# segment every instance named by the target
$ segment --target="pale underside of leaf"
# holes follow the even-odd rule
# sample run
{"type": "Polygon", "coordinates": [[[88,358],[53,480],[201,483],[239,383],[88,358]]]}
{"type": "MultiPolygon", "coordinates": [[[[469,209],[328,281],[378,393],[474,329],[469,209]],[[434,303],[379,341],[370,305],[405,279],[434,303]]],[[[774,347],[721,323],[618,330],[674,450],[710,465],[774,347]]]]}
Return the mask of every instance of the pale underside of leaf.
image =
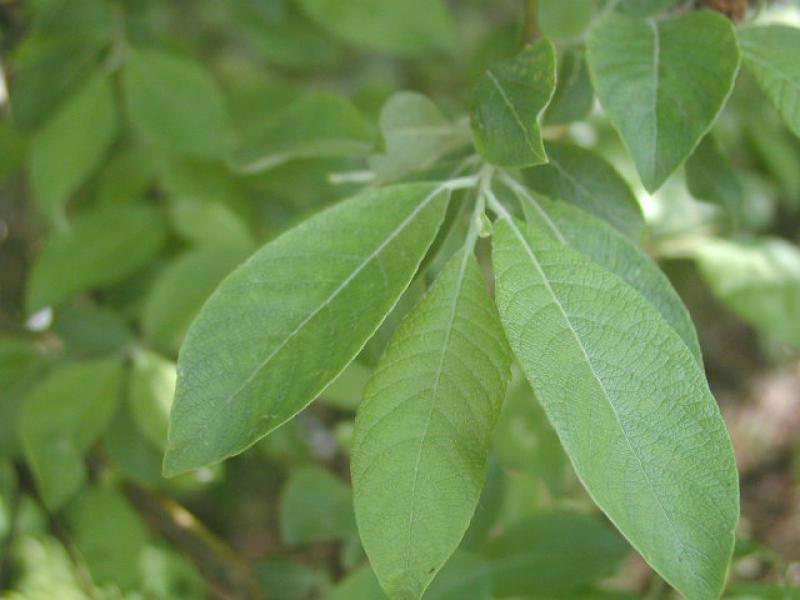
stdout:
{"type": "Polygon", "coordinates": [[[737,474],[729,439],[700,367],[678,335],[642,296],[616,276],[536,230],[502,217],[496,228],[494,254],[498,307],[510,344],[555,428],[580,478],[595,501],[651,565],[690,600],[718,599],[724,582],[733,547],[738,511],[737,474]]]}
{"type": "Polygon", "coordinates": [[[543,223],[546,229],[559,241],[582,253],[601,266],[618,276],[635,289],[656,308],[668,324],[679,334],[698,362],[702,366],[702,354],[696,331],[688,311],[668,279],[653,261],[628,239],[603,221],[565,203],[537,200],[529,190],[511,178],[505,178],[506,182],[520,199],[528,223],[543,223]]]}

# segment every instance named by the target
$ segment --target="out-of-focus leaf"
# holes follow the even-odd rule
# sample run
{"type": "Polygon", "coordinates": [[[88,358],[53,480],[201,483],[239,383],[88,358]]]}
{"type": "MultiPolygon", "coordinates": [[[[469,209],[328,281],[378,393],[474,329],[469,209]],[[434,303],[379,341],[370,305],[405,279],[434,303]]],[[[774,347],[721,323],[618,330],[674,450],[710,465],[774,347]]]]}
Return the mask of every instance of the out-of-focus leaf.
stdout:
{"type": "Polygon", "coordinates": [[[589,24],[596,8],[596,0],[573,0],[567,3],[560,0],[538,0],[538,23],[543,35],[556,39],[578,36],[589,24]]]}
{"type": "Polygon", "coordinates": [[[495,429],[493,447],[499,463],[504,466],[517,471],[523,471],[543,481],[554,496],[563,493],[563,482],[568,464],[568,460],[553,429],[535,398],[529,385],[522,377],[509,391],[495,429]]]}
{"type": "Polygon", "coordinates": [[[677,4],[681,0],[606,0],[607,5],[616,1],[615,11],[626,15],[643,17],[651,15],[658,12],[666,10],[677,4]]]}
{"type": "Polygon", "coordinates": [[[756,583],[752,584],[740,584],[733,586],[731,592],[725,596],[726,600],[800,600],[800,587],[794,587],[765,583],[756,583]]]}
{"type": "Polygon", "coordinates": [[[160,249],[165,237],[165,227],[163,217],[159,211],[143,205],[126,204],[102,207],[72,219],[68,231],[53,233],[36,259],[28,282],[27,297],[27,308],[31,313],[45,306],[57,304],[74,294],[109,285],[119,281],[147,263],[160,249]]]}
{"type": "Polygon", "coordinates": [[[441,0],[362,0],[299,0],[303,9],[320,25],[346,41],[370,49],[405,56],[417,56],[450,49],[454,40],[454,29],[450,17],[441,0]]]}
{"type": "Polygon", "coordinates": [[[67,516],[73,531],[74,542],[88,566],[93,580],[100,585],[112,583],[124,590],[133,589],[139,582],[138,563],[149,536],[139,516],[120,493],[110,489],[93,487],[79,495],[69,508],[67,516]]]}
{"type": "Polygon", "coordinates": [[[120,349],[133,340],[133,334],[119,314],[109,309],[98,306],[77,304],[73,305],[65,305],[56,311],[52,329],[63,340],[69,351],[93,355],[110,354],[120,349]]]}
{"type": "Polygon", "coordinates": [[[40,361],[39,352],[34,343],[22,338],[8,337],[2,336],[0,340],[0,457],[11,455],[18,449],[17,415],[27,391],[33,384],[40,369],[40,361]]]}
{"type": "Polygon", "coordinates": [[[800,65],[795,58],[800,52],[800,28],[777,24],[761,27],[750,27],[742,29],[739,33],[739,41],[742,51],[742,59],[748,70],[752,72],[760,86],[778,111],[786,124],[793,133],[800,137],[800,65]]]}
{"type": "Polygon", "coordinates": [[[172,404],[177,376],[175,364],[152,352],[138,349],[133,356],[132,367],[129,379],[128,399],[131,413],[142,433],[157,447],[162,449],[166,444],[170,408],[172,404]]]}
{"type": "Polygon", "coordinates": [[[131,50],[127,59],[123,75],[125,99],[129,117],[146,139],[169,151],[178,154],[201,158],[220,158],[225,155],[228,143],[228,124],[224,100],[214,81],[201,64],[185,57],[152,50],[131,50]]]}
{"type": "Polygon", "coordinates": [[[148,546],[142,550],[138,564],[141,581],[141,591],[148,597],[156,598],[160,600],[184,600],[188,598],[202,598],[208,595],[205,584],[194,566],[189,560],[178,554],[165,548],[148,546]]]}
{"type": "Polygon", "coordinates": [[[765,333],[800,347],[800,249],[784,240],[768,238],[754,241],[750,243],[729,241],[718,239],[704,241],[696,249],[696,257],[702,272],[715,295],[741,317],[765,333]]]}
{"type": "Polygon", "coordinates": [[[281,531],[284,542],[288,545],[293,546],[305,543],[340,539],[354,535],[356,531],[352,502],[352,494],[348,485],[326,470],[316,467],[306,467],[293,471],[281,495],[280,516],[281,531]]]}
{"type": "Polygon", "coordinates": [[[235,169],[247,173],[255,173],[276,167],[290,160],[313,157],[365,156],[373,146],[375,135],[372,127],[349,101],[342,97],[324,93],[310,95],[298,101],[262,125],[257,125],[232,158],[235,169]]]}
{"type": "Polygon", "coordinates": [[[554,45],[545,38],[524,50],[518,55],[495,64],[483,76],[476,87],[473,97],[472,130],[476,148],[486,161],[505,167],[523,167],[546,163],[547,159],[540,129],[541,117],[555,90],[556,78],[556,62],[554,45]]]}
{"type": "Polygon", "coordinates": [[[287,560],[276,559],[278,560],[263,561],[256,564],[254,570],[262,588],[270,600],[299,600],[310,597],[316,591],[318,595],[325,582],[324,573],[312,569],[300,563],[287,560]]]}
{"type": "Polygon", "coordinates": [[[547,125],[555,125],[568,123],[585,118],[590,112],[592,108],[594,97],[593,89],[583,51],[576,48],[568,48],[564,51],[558,66],[557,84],[553,97],[546,110],[544,119],[547,125]]]}
{"type": "Polygon", "coordinates": [[[242,251],[232,249],[208,247],[193,249],[173,259],[157,276],[145,300],[141,314],[142,326],[147,337],[166,352],[175,353],[180,345],[187,330],[203,304],[224,277],[232,271],[246,256],[242,251]]]}
{"type": "Polygon", "coordinates": [[[110,4],[102,0],[54,0],[50,6],[37,8],[30,31],[15,54],[13,64],[15,75],[11,93],[12,113],[16,124],[27,132],[39,127],[65,98],[71,96],[97,66],[102,50],[112,42],[114,34],[114,13],[110,4]]]}
{"type": "Polygon", "coordinates": [[[156,177],[158,163],[150,148],[140,145],[133,145],[121,151],[113,156],[98,176],[97,187],[97,198],[101,204],[116,204],[139,200],[153,183],[156,177]]]}
{"type": "Polygon", "coordinates": [[[127,403],[122,403],[114,417],[111,421],[104,436],[104,445],[110,459],[109,466],[126,478],[151,486],[156,486],[163,481],[161,475],[162,452],[155,447],[144,435],[135,422],[127,403]]]}
{"type": "Polygon", "coordinates": [[[728,159],[722,152],[716,139],[710,134],[704,138],[686,163],[686,183],[691,194],[698,199],[710,202],[717,205],[726,210],[729,217],[734,223],[738,222],[745,202],[743,186],[733,166],[728,159]]]}
{"type": "Polygon", "coordinates": [[[467,128],[454,125],[443,116],[436,105],[424,95],[414,92],[398,92],[388,100],[381,111],[380,126],[385,144],[385,153],[372,156],[370,160],[370,166],[382,179],[391,180],[399,178],[408,173],[430,167],[441,157],[461,145],[469,141],[469,132],[467,128]]]}
{"type": "MultiPolygon", "coordinates": [[[[423,600],[489,600],[491,596],[491,579],[487,563],[483,560],[463,552],[459,552],[445,565],[423,596],[423,600]]],[[[369,565],[365,565],[352,573],[332,589],[328,600],[386,600],[387,598],[380,586],[376,577],[369,565]]]]}
{"type": "Polygon", "coordinates": [[[103,74],[92,77],[72,96],[57,111],[33,137],[30,149],[30,173],[32,190],[41,211],[50,217],[63,218],[64,205],[69,197],[96,169],[105,155],[117,131],[117,117],[112,84],[103,74]]]}
{"type": "Polygon", "coordinates": [[[603,158],[594,152],[575,145],[558,142],[550,142],[545,145],[549,160],[548,164],[526,170],[524,174],[525,181],[533,190],[546,195],[555,200],[564,200],[604,219],[632,239],[638,242],[641,238],[644,225],[644,220],[638,203],[631,189],[619,173],[603,158]]]}
{"type": "Polygon", "coordinates": [[[372,369],[353,361],[320,395],[321,400],[330,405],[343,410],[355,411],[361,401],[364,389],[372,374],[372,369]]]}
{"type": "Polygon", "coordinates": [[[86,478],[83,457],[94,441],[104,430],[116,410],[122,375],[121,365],[114,358],[105,360],[81,363],[64,366],[53,372],[31,392],[21,410],[19,425],[24,451],[44,500],[50,509],[58,509],[78,491],[86,478]]]}
{"type": "Polygon", "coordinates": [[[755,122],[745,121],[744,126],[756,156],[766,172],[782,189],[781,198],[786,201],[787,205],[795,209],[800,205],[800,169],[796,169],[800,161],[800,149],[796,142],[786,130],[777,123],[770,122],[766,117],[755,122]]]}
{"type": "Polygon", "coordinates": [[[540,513],[510,525],[502,534],[488,544],[486,552],[494,585],[494,593],[500,597],[519,595],[534,595],[539,596],[560,595],[580,589],[601,578],[613,574],[625,556],[630,552],[630,548],[623,538],[593,518],[576,512],[549,511],[540,513]]]}
{"type": "Polygon", "coordinates": [[[609,15],[591,29],[587,47],[587,58],[596,93],[609,119],[624,141],[647,191],[654,191],[686,160],[716,119],[733,88],[739,64],[739,52],[735,33],[729,20],[718,13],[707,11],[691,11],[678,17],[660,20],[634,18],[618,14],[609,15]]]}
{"type": "Polygon", "coordinates": [[[317,25],[288,9],[285,2],[266,3],[243,1],[234,2],[237,10],[235,35],[242,37],[247,44],[260,56],[272,63],[292,69],[330,68],[342,58],[341,48],[337,41],[320,29],[317,25]],[[265,14],[261,8],[266,4],[281,7],[272,14],[265,14]]]}

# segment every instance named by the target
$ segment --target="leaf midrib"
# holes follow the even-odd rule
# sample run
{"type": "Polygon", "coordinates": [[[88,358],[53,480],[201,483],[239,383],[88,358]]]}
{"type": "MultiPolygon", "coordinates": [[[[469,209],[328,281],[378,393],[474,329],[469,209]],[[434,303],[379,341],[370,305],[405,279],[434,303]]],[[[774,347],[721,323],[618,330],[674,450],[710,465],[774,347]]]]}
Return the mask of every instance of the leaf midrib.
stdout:
{"type": "MultiPolygon", "coordinates": [[[[563,317],[568,327],[583,355],[593,377],[597,383],[605,398],[631,452],[636,459],[641,471],[647,482],[651,493],[665,517],[671,528],[670,533],[674,533],[674,524],[657,494],[651,478],[643,463],[641,458],[634,448],[626,431],[602,381],[595,371],[594,366],[566,311],[554,291],[547,276],[522,233],[508,214],[500,217],[508,222],[514,234],[525,249],[526,253],[539,273],[554,303],[563,317]]],[[[684,545],[680,539],[673,535],[672,537],[683,550],[684,545]]],[[[590,429],[589,452],[591,455],[591,434],[594,430],[590,429]]]]}
{"type": "Polygon", "coordinates": [[[469,243],[463,250],[464,255],[458,272],[456,288],[448,321],[445,337],[436,372],[436,377],[431,394],[431,403],[419,444],[418,454],[415,462],[411,493],[411,504],[409,514],[408,534],[406,542],[406,551],[405,572],[409,571],[411,558],[412,536],[416,506],[416,491],[422,455],[437,402],[439,387],[449,347],[458,307],[461,299],[461,294],[471,250],[469,243]]]}
{"type": "Polygon", "coordinates": [[[318,314],[328,306],[366,267],[372,261],[397,237],[438,194],[447,187],[442,185],[434,188],[384,240],[346,277],[322,303],[300,322],[254,370],[233,394],[226,398],[227,403],[236,398],[283,348],[288,342],[318,314]]]}
{"type": "Polygon", "coordinates": [[[238,388],[221,402],[217,403],[217,408],[203,423],[198,434],[203,435],[215,418],[240,395],[269,363],[306,325],[332,302],[366,267],[373,260],[406,228],[431,201],[443,191],[448,190],[448,184],[444,183],[435,187],[383,241],[356,267],[328,297],[293,329],[264,360],[262,360],[238,388]]]}
{"type": "Polygon", "coordinates": [[[522,132],[526,143],[532,153],[538,156],[539,153],[534,145],[524,124],[507,94],[496,77],[491,71],[487,71],[487,75],[498,91],[501,97],[516,121],[522,132]]]}

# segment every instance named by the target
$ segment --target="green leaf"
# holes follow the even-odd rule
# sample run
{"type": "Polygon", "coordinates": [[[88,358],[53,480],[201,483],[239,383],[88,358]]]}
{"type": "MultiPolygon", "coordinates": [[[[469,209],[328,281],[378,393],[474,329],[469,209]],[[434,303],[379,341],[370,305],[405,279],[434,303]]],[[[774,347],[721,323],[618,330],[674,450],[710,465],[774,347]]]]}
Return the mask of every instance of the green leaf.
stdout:
{"type": "Polygon", "coordinates": [[[405,0],[401,2],[393,0],[300,0],[300,5],[313,20],[345,41],[373,50],[404,56],[419,56],[450,49],[454,41],[454,29],[450,16],[440,0],[405,0]]]}
{"type": "Polygon", "coordinates": [[[170,261],[157,276],[145,299],[141,312],[141,323],[146,336],[159,348],[169,352],[177,351],[191,323],[197,315],[203,304],[219,284],[246,256],[241,250],[209,247],[192,249],[170,261]]]}
{"type": "Polygon", "coordinates": [[[145,206],[125,204],[102,207],[76,217],[71,223],[68,230],[51,235],[35,262],[28,282],[27,297],[27,308],[31,313],[43,307],[59,303],[73,294],[116,283],[147,263],[160,250],[166,234],[162,216],[157,210],[145,206]]]}
{"type": "Polygon", "coordinates": [[[28,389],[35,383],[40,370],[41,362],[38,350],[33,342],[23,338],[0,336],[0,457],[10,456],[16,452],[19,444],[17,422],[19,411],[28,389]]]}
{"type": "Polygon", "coordinates": [[[301,600],[311,597],[320,597],[320,588],[324,587],[327,579],[325,571],[314,570],[303,564],[284,559],[273,559],[266,561],[262,561],[256,564],[253,569],[262,589],[270,600],[301,600]]]}
{"type": "Polygon", "coordinates": [[[546,110],[544,119],[547,125],[554,125],[565,124],[587,117],[591,111],[594,99],[594,94],[583,50],[575,48],[568,48],[564,52],[559,63],[558,69],[557,84],[554,94],[546,110]]]}
{"type": "Polygon", "coordinates": [[[497,63],[488,70],[478,83],[473,96],[472,128],[475,146],[479,152],[488,162],[505,167],[525,167],[547,162],[547,156],[543,145],[540,126],[542,115],[555,90],[556,74],[555,48],[549,40],[543,38],[515,57],[497,63]]]}
{"type": "Polygon", "coordinates": [[[190,329],[179,360],[176,398],[172,411],[165,473],[174,474],[221,460],[242,451],[303,409],[345,368],[372,335],[408,285],[436,233],[447,207],[448,185],[407,184],[366,191],[307,220],[259,250],[225,280],[208,301],[190,329]]]}
{"type": "Polygon", "coordinates": [[[41,211],[49,217],[61,218],[66,201],[98,166],[105,155],[116,134],[118,125],[113,90],[110,82],[103,74],[93,77],[68,99],[34,136],[31,143],[30,172],[32,191],[41,211]]]}
{"type": "Polygon", "coordinates": [[[687,309],[667,278],[655,263],[631,241],[603,221],[567,204],[536,199],[524,188],[509,178],[505,179],[520,198],[527,222],[538,225],[555,239],[566,244],[589,259],[616,275],[636,290],[657,309],[663,319],[679,334],[698,362],[702,366],[702,354],[694,325],[687,309]]]}
{"type": "Polygon", "coordinates": [[[133,354],[132,367],[129,379],[128,399],[131,413],[142,433],[159,448],[163,448],[166,443],[170,408],[172,404],[177,376],[175,364],[152,352],[144,350],[138,350],[133,354]]]}
{"type": "Polygon", "coordinates": [[[351,490],[348,485],[326,470],[316,467],[307,467],[293,471],[282,493],[279,515],[282,539],[289,546],[315,542],[336,540],[355,535],[356,529],[351,490]]]}
{"type": "Polygon", "coordinates": [[[589,37],[587,57],[596,93],[611,122],[620,134],[634,162],[646,189],[653,192],[683,163],[713,124],[732,90],[739,64],[739,53],[735,33],[729,20],[718,13],[707,11],[692,11],[676,18],[664,20],[640,19],[613,14],[605,18],[592,29],[589,37]]]}
{"type": "Polygon", "coordinates": [[[632,239],[637,241],[641,238],[644,227],[644,220],[638,203],[631,189],[619,173],[601,156],[591,151],[575,145],[557,142],[547,142],[546,148],[549,159],[549,164],[525,170],[524,175],[526,183],[534,190],[550,197],[555,200],[564,200],[604,219],[632,239]]]}
{"type": "Polygon", "coordinates": [[[800,347],[800,250],[794,245],[776,238],[766,238],[749,243],[728,241],[719,239],[705,240],[696,250],[696,258],[703,274],[715,295],[741,317],[765,333],[800,347]]]}
{"type": "Polygon", "coordinates": [[[130,50],[123,73],[124,94],[129,117],[146,139],[169,151],[179,154],[202,158],[221,158],[226,153],[228,125],[223,98],[214,81],[201,64],[181,56],[153,50],[130,50]]]}
{"type": "Polygon", "coordinates": [[[78,491],[86,478],[83,457],[97,437],[102,433],[115,411],[122,378],[121,364],[113,358],[64,366],[53,372],[31,392],[22,408],[19,425],[25,455],[45,503],[52,510],[58,509],[78,491]]]}
{"type": "Polygon", "coordinates": [[[72,539],[89,568],[93,581],[99,584],[113,584],[123,590],[130,590],[139,584],[139,573],[138,564],[148,540],[148,533],[138,515],[119,492],[110,489],[92,488],[78,496],[74,504],[69,507],[68,518],[74,534],[72,539]]]}
{"type": "Polygon", "coordinates": [[[121,314],[107,308],[83,303],[77,303],[70,305],[65,305],[56,310],[51,330],[58,335],[68,352],[89,355],[108,355],[121,350],[133,341],[134,337],[121,314]]]}
{"type": "MultiPolygon", "coordinates": [[[[484,560],[464,552],[458,552],[444,567],[424,595],[424,600],[487,600],[491,599],[491,578],[484,560]]],[[[383,592],[373,571],[369,565],[365,566],[351,573],[331,590],[329,600],[386,600],[387,596],[383,592]]]]}
{"type": "Polygon", "coordinates": [[[685,167],[687,188],[695,198],[713,203],[725,210],[730,220],[736,223],[741,215],[745,204],[744,190],[740,179],[732,164],[722,152],[715,138],[710,134],[703,139],[687,162],[685,167]]]}
{"type": "Polygon", "coordinates": [[[308,20],[284,10],[278,15],[267,15],[259,14],[264,3],[242,1],[233,3],[236,11],[236,31],[254,51],[272,63],[293,69],[331,68],[342,59],[341,47],[334,39],[308,20]]]}
{"type": "Polygon", "coordinates": [[[371,149],[374,142],[374,129],[347,99],[329,93],[319,93],[310,95],[294,103],[261,126],[256,126],[235,152],[232,160],[236,169],[245,173],[255,173],[276,167],[291,160],[313,157],[336,157],[365,156],[371,149]]]}
{"type": "Polygon", "coordinates": [[[615,11],[627,15],[645,17],[663,11],[672,7],[681,0],[607,0],[607,5],[616,2],[615,11]]]}
{"type": "Polygon", "coordinates": [[[800,51],[800,28],[776,24],[767,26],[746,28],[739,31],[739,41],[741,46],[743,62],[780,114],[786,124],[796,136],[800,136],[800,65],[796,59],[800,51]]]}
{"type": "Polygon", "coordinates": [[[560,0],[538,0],[538,23],[543,35],[556,39],[561,38],[568,38],[580,35],[590,22],[595,12],[596,4],[595,0],[573,0],[567,3],[560,0]]]}
{"type": "Polygon", "coordinates": [[[613,574],[630,550],[624,539],[592,517],[575,512],[559,511],[547,511],[528,517],[521,521],[509,525],[506,530],[487,545],[486,552],[493,581],[494,595],[501,597],[520,595],[544,596],[559,595],[578,590],[599,579],[613,574]]]}
{"type": "Polygon", "coordinates": [[[451,123],[442,114],[434,103],[424,95],[413,92],[397,92],[384,104],[380,117],[380,127],[385,143],[385,153],[370,157],[370,166],[382,179],[389,180],[397,179],[411,172],[432,167],[438,159],[459,146],[469,141],[469,132],[463,127],[451,123]]]}
{"type": "Polygon", "coordinates": [[[171,219],[176,232],[188,241],[198,245],[239,249],[247,255],[255,249],[254,239],[242,217],[236,209],[247,204],[249,200],[229,172],[205,161],[172,160],[168,163],[163,175],[163,185],[169,196],[169,206],[171,219]]]}
{"type": "Polygon", "coordinates": [[[149,187],[155,182],[157,170],[160,165],[157,158],[149,147],[140,144],[124,148],[114,155],[104,167],[98,177],[97,186],[97,198],[100,204],[116,204],[139,200],[145,196],[149,187]]]}
{"type": "Polygon", "coordinates": [[[800,600],[800,588],[775,584],[761,583],[752,583],[750,584],[740,584],[735,586],[730,594],[726,595],[726,599],[731,600],[800,600]]]}
{"type": "Polygon", "coordinates": [[[567,463],[567,458],[554,431],[548,421],[541,407],[535,402],[534,395],[527,381],[523,379],[511,384],[494,432],[493,450],[499,463],[514,472],[523,472],[543,481],[554,496],[562,495],[567,463]]]}
{"type": "Polygon", "coordinates": [[[35,9],[32,25],[28,31],[26,18],[26,36],[13,53],[13,84],[10,89],[12,112],[15,124],[27,133],[40,126],[66,98],[71,96],[98,66],[103,49],[111,43],[114,35],[115,15],[111,5],[101,0],[58,0],[45,10],[35,9]]]}
{"type": "Polygon", "coordinates": [[[492,430],[500,410],[510,372],[510,353],[502,336],[502,328],[470,245],[454,255],[431,289],[396,332],[364,394],[356,420],[351,469],[359,531],[368,556],[385,592],[393,600],[419,599],[435,575],[459,545],[472,518],[483,486],[492,430]]]}
{"type": "Polygon", "coordinates": [[[535,228],[516,223],[506,212],[495,227],[493,259],[496,273],[497,305],[511,346],[572,461],[577,474],[597,504],[659,574],[690,600],[717,599],[721,593],[732,553],[739,510],[737,473],[730,441],[718,409],[699,364],[680,337],[645,298],[618,277],[535,228]]]}

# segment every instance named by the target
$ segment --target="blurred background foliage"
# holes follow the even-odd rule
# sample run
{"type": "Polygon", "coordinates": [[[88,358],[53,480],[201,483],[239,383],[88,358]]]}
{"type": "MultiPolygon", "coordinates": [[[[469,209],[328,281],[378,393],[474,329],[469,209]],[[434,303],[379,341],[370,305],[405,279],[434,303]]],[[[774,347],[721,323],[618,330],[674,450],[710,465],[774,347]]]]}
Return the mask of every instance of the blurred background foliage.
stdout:
{"type": "MultiPolygon", "coordinates": [[[[800,599],[800,269],[800,145],[745,71],[720,120],[686,166],[653,196],[646,194],[618,138],[596,108],[582,55],[583,32],[605,4],[600,0],[402,0],[2,0],[0,9],[0,592],[4,598],[237,598],[379,600],[383,597],[357,538],[348,481],[348,454],[354,414],[361,390],[394,327],[425,289],[415,283],[358,360],[309,409],[244,454],[222,464],[166,481],[159,473],[180,343],[193,316],[221,279],[250,253],[281,230],[371,181],[403,178],[403,145],[392,139],[392,96],[403,89],[424,93],[436,103],[406,96],[429,121],[441,121],[449,138],[439,148],[464,148],[470,90],[489,63],[517,52],[533,32],[551,36],[559,50],[562,100],[547,114],[545,136],[594,148],[614,164],[629,182],[647,218],[646,248],[659,260],[688,305],[698,327],[711,383],[732,433],[741,472],[743,514],[729,597],[800,599]]],[[[486,489],[464,545],[424,597],[429,600],[662,598],[671,594],[594,509],[522,378],[516,378],[498,425],[486,489]]],[[[800,8],[793,2],[622,0],[615,9],[641,15],[705,4],[738,20],[800,23],[800,8]]]]}

